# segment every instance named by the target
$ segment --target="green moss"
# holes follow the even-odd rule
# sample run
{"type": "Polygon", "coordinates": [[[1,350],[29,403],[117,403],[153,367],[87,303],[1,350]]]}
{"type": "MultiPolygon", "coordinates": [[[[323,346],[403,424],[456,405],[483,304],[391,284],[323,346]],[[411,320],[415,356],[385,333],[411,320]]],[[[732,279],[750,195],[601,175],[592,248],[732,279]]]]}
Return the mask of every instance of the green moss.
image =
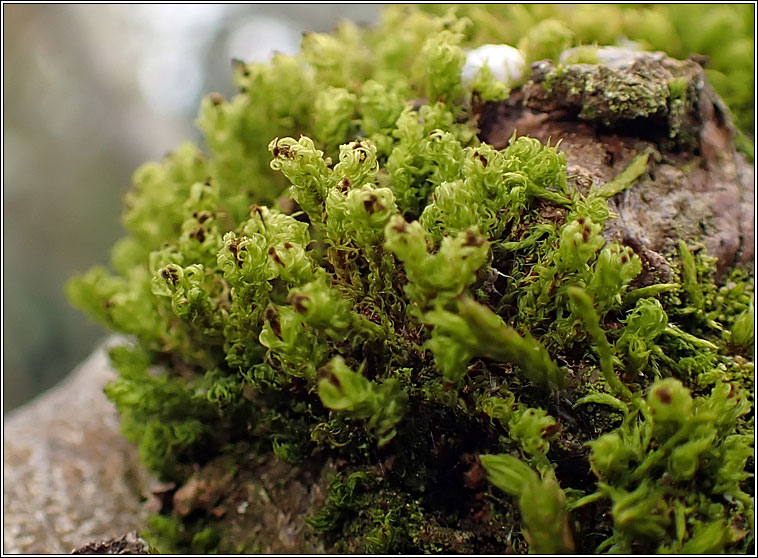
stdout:
{"type": "Polygon", "coordinates": [[[316,534],[323,536],[340,552],[359,552],[384,554],[407,552],[414,547],[412,542],[414,533],[418,531],[423,520],[419,502],[411,500],[402,494],[388,488],[382,478],[369,471],[359,471],[346,475],[339,475],[331,482],[326,502],[320,511],[306,519],[316,534]]]}
{"type": "MultiPolygon", "coordinates": [[[[514,138],[502,151],[480,142],[469,100],[474,93],[497,98],[504,93],[486,77],[465,86],[459,76],[466,48],[496,30],[491,9],[471,8],[471,21],[394,6],[374,31],[343,24],[333,35],[307,34],[300,54],[254,65],[234,64],[240,93],[228,101],[212,95],[204,101],[198,122],[207,139],[208,155],[189,145],[137,171],[124,216],[129,236],[113,248],[113,273],[99,267],[70,282],[69,298],[107,327],[132,336],[131,344],[110,353],[120,376],[106,390],[122,415],[122,429],[150,468],[181,486],[200,468],[220,457],[246,466],[265,455],[308,477],[313,463],[340,463],[323,503],[308,511],[313,540],[346,552],[492,552],[506,550],[546,552],[746,550],[752,542],[749,462],[752,458],[753,274],[736,268],[721,285],[714,281],[714,262],[688,238],[670,255],[674,276],[669,283],[635,287],[643,263],[631,248],[605,239],[602,230],[612,216],[608,198],[634,186],[654,163],[642,152],[613,180],[584,194],[570,185],[563,153],[530,137],[514,138]]],[[[182,518],[165,514],[150,519],[151,539],[159,549],[192,552],[259,550],[266,546],[248,534],[231,540],[220,519],[200,509],[182,518]]],[[[559,21],[562,8],[513,6],[511,14],[524,25],[555,15],[527,37],[532,52],[551,57],[573,40],[559,21]]],[[[687,98],[687,85],[675,80],[650,97],[650,112],[687,98]]],[[[631,107],[621,88],[604,88],[614,111],[631,107]]],[[[573,28],[579,40],[601,29],[585,10],[587,24],[573,28]]],[[[245,476],[235,468],[232,483],[245,476]]]]}
{"type": "Polygon", "coordinates": [[[714,543],[722,553],[728,545],[751,537],[737,526],[743,513],[752,523],[753,508],[751,496],[740,489],[740,479],[748,475],[744,468],[751,453],[752,428],[744,435],[741,419],[750,409],[750,404],[737,387],[719,382],[708,397],[692,398],[689,391],[677,380],[670,378],[652,384],[645,401],[638,402],[639,413],[628,413],[621,427],[591,443],[593,452],[590,458],[595,473],[599,478],[599,492],[611,500],[614,519],[614,534],[600,547],[625,553],[636,545],[660,552],[683,552],[687,545],[699,545],[698,523],[705,521],[716,535],[714,543]],[[717,502],[716,494],[727,494],[727,506],[717,502]]]}
{"type": "Polygon", "coordinates": [[[557,60],[561,53],[569,48],[575,40],[573,32],[560,21],[553,19],[546,19],[541,21],[527,31],[518,44],[519,48],[524,54],[525,61],[529,64],[533,62],[546,59],[551,60],[557,60]]]}
{"type": "Polygon", "coordinates": [[[482,455],[482,462],[489,474],[492,483],[503,491],[518,498],[524,522],[527,529],[527,536],[532,552],[540,554],[561,554],[573,552],[575,548],[565,504],[566,496],[551,472],[541,478],[537,473],[518,459],[506,454],[504,455],[482,455]]]}
{"type": "Polygon", "coordinates": [[[169,553],[185,547],[188,541],[184,526],[178,518],[171,516],[165,516],[154,514],[148,517],[147,528],[141,535],[148,543],[152,549],[159,553],[169,553]]]}
{"type": "Polygon", "coordinates": [[[154,514],[149,516],[147,529],[141,534],[150,546],[152,552],[162,554],[183,553],[216,554],[222,537],[215,525],[208,525],[201,521],[188,524],[175,516],[169,516],[154,514]]]}

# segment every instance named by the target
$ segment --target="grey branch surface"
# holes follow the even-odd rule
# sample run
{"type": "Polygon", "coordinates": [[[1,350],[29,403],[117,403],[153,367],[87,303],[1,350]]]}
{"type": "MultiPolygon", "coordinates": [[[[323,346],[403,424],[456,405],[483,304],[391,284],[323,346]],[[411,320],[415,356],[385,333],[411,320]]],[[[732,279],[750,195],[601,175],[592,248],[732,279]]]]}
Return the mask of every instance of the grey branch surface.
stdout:
{"type": "Polygon", "coordinates": [[[107,347],[103,344],[61,384],[6,417],[4,425],[3,462],[3,553],[69,553],[75,548],[95,540],[119,537],[142,526],[144,517],[139,498],[149,478],[139,465],[136,450],[120,435],[116,410],[103,392],[103,386],[117,376],[108,363],[107,347]]]}

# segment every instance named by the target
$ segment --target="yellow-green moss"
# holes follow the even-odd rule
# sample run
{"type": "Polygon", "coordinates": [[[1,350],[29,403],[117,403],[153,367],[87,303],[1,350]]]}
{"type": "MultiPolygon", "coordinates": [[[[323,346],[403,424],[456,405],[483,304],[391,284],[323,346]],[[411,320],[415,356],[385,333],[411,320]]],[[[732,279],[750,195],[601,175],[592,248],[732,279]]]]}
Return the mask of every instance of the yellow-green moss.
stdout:
{"type": "MultiPolygon", "coordinates": [[[[121,412],[123,433],[138,444],[145,464],[181,486],[199,466],[218,456],[273,455],[296,468],[326,457],[347,467],[334,478],[323,506],[309,513],[314,536],[346,551],[388,552],[524,550],[521,527],[533,551],[744,551],[753,543],[749,461],[752,457],[752,274],[736,269],[721,287],[713,281],[713,261],[681,243],[671,283],[635,289],[642,262],[632,249],[603,238],[604,223],[611,215],[606,198],[625,189],[648,168],[645,154],[614,180],[585,196],[570,187],[564,157],[556,147],[522,136],[500,151],[480,142],[469,101],[474,90],[459,79],[466,48],[497,32],[495,9],[470,8],[471,21],[394,6],[374,31],[344,24],[332,35],[309,34],[295,57],[276,56],[271,64],[234,64],[240,93],[228,101],[213,94],[203,102],[198,123],[206,136],[209,155],[187,144],[163,161],[138,169],[124,218],[130,236],[113,248],[113,274],[98,268],[70,282],[70,299],[110,328],[133,336],[133,345],[111,352],[120,376],[106,391],[121,412]],[[561,220],[544,220],[540,206],[561,211],[561,220]],[[489,480],[517,500],[490,489],[489,480]]],[[[150,522],[156,546],[177,551],[255,550],[256,541],[229,541],[210,514],[183,518],[158,514],[150,522]]],[[[545,16],[561,16],[559,8],[513,6],[503,38],[516,20],[536,23],[526,40],[531,52],[554,54],[572,39],[557,22],[537,23],[545,16]],[[547,45],[537,45],[541,29],[555,33],[547,45]]],[[[686,93],[673,82],[653,100],[664,105],[686,93]]],[[[590,23],[575,30],[580,41],[597,26],[590,23]]],[[[490,93],[507,90],[487,82],[490,93]]]]}

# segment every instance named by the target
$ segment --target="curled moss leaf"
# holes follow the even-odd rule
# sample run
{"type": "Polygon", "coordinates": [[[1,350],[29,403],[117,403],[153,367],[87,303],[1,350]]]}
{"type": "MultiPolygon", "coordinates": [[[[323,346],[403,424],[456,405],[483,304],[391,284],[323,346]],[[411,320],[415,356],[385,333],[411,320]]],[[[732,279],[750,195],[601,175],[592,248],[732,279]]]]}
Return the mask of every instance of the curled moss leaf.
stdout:
{"type": "Polygon", "coordinates": [[[517,458],[506,454],[498,455],[483,455],[479,457],[487,471],[489,480],[496,486],[510,495],[518,498],[523,520],[527,530],[530,547],[534,553],[544,554],[568,553],[574,551],[574,542],[565,505],[565,494],[551,472],[541,478],[534,470],[517,458]]]}
{"type": "Polygon", "coordinates": [[[427,84],[426,93],[429,99],[433,101],[440,99],[454,99],[461,91],[461,83],[460,76],[466,57],[465,53],[460,44],[463,38],[463,34],[448,30],[443,30],[429,37],[425,42],[421,50],[417,63],[427,76],[427,84]]]}
{"type": "Polygon", "coordinates": [[[464,375],[466,362],[473,356],[480,356],[503,362],[516,364],[524,377],[542,388],[559,387],[564,384],[563,374],[542,345],[529,334],[522,336],[514,329],[505,324],[500,317],[484,306],[468,298],[464,297],[457,301],[457,313],[439,309],[428,312],[424,317],[427,323],[435,326],[432,339],[428,344],[446,378],[455,383],[464,375]]]}
{"type": "Polygon", "coordinates": [[[546,455],[550,446],[549,440],[557,434],[560,429],[558,424],[553,417],[548,415],[544,409],[536,409],[530,408],[514,414],[509,424],[510,428],[509,433],[513,438],[520,442],[525,451],[533,456],[546,455]]]}
{"type": "Polygon", "coordinates": [[[697,271],[695,261],[691,252],[684,241],[680,240],[678,244],[679,253],[682,264],[682,286],[689,296],[691,302],[696,309],[702,311],[704,304],[703,294],[698,284],[697,271]]]}
{"type": "Polygon", "coordinates": [[[611,197],[621,192],[627,188],[646,171],[649,155],[648,151],[638,155],[629,163],[625,169],[611,180],[600,187],[591,191],[593,195],[604,197],[611,197]]]}
{"type": "Polygon", "coordinates": [[[572,270],[582,269],[604,244],[604,240],[600,234],[603,226],[595,223],[590,219],[579,218],[564,226],[561,232],[560,250],[557,257],[560,266],[565,269],[572,270]]]}
{"type": "Polygon", "coordinates": [[[395,379],[389,379],[379,385],[370,381],[361,374],[351,371],[340,357],[336,357],[328,365],[321,370],[318,385],[319,396],[326,407],[339,411],[344,411],[356,418],[366,420],[366,428],[378,438],[379,446],[385,445],[395,437],[397,424],[402,420],[407,408],[407,396],[395,379]]]}
{"type": "Polygon", "coordinates": [[[593,473],[600,478],[612,478],[624,474],[628,471],[629,463],[635,456],[621,435],[615,431],[601,436],[588,444],[592,449],[592,454],[590,459],[590,463],[593,473]]]}
{"type": "Polygon", "coordinates": [[[496,78],[488,65],[484,65],[479,70],[471,81],[470,86],[472,90],[478,93],[483,101],[502,101],[506,99],[510,92],[510,88],[507,83],[496,78]]]}
{"type": "Polygon", "coordinates": [[[628,535],[656,539],[663,539],[671,522],[670,510],[666,502],[662,488],[653,488],[647,483],[643,483],[634,491],[612,490],[613,505],[612,510],[615,526],[622,532],[628,535]]]}
{"type": "Polygon", "coordinates": [[[404,264],[409,283],[404,289],[412,300],[424,308],[433,299],[437,305],[442,305],[459,295],[476,279],[475,273],[485,262],[489,255],[489,243],[474,229],[469,229],[453,237],[445,237],[435,255],[427,252],[427,243],[428,235],[417,220],[409,224],[400,216],[394,216],[387,224],[385,231],[385,247],[396,255],[404,264]]]}
{"type": "Polygon", "coordinates": [[[605,334],[599,326],[599,319],[588,294],[577,287],[572,287],[568,292],[593,340],[600,358],[601,369],[605,379],[611,389],[620,397],[630,400],[632,393],[620,380],[614,371],[612,350],[605,334]]]}
{"type": "Polygon", "coordinates": [[[650,391],[647,400],[656,423],[661,424],[672,422],[677,424],[681,424],[691,412],[693,401],[689,391],[684,387],[680,381],[672,378],[669,378],[656,383],[650,391]]]}
{"type": "Polygon", "coordinates": [[[282,172],[292,184],[291,191],[292,198],[306,211],[313,221],[317,223],[322,221],[323,205],[331,184],[331,170],[327,168],[331,160],[324,160],[322,151],[316,148],[312,139],[302,136],[299,141],[289,138],[276,139],[272,140],[268,147],[274,158],[271,162],[271,168],[282,172]]]}
{"type": "Polygon", "coordinates": [[[319,92],[315,100],[315,109],[314,136],[320,140],[323,145],[333,148],[348,140],[349,130],[352,124],[355,107],[357,100],[356,96],[345,89],[329,87],[319,92]]]}
{"type": "Polygon", "coordinates": [[[748,309],[738,315],[733,324],[730,336],[730,343],[734,346],[743,349],[750,349],[754,344],[754,310],[752,304],[748,309]]]}
{"type": "Polygon", "coordinates": [[[631,373],[640,373],[646,369],[654,342],[660,334],[664,332],[668,324],[668,318],[659,301],[648,298],[640,298],[630,316],[626,320],[626,327],[616,343],[617,349],[626,351],[627,371],[631,373]]]}

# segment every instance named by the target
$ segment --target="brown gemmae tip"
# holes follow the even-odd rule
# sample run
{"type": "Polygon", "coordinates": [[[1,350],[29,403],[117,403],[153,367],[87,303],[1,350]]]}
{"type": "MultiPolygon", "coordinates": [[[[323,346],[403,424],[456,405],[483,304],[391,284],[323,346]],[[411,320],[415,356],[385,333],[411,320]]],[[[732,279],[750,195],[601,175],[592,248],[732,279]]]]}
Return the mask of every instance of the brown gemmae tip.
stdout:
{"type": "Polygon", "coordinates": [[[117,538],[93,542],[87,544],[72,551],[72,554],[85,554],[92,555],[115,554],[126,554],[130,555],[139,554],[148,554],[150,553],[146,544],[143,540],[139,538],[136,531],[117,538]]]}
{"type": "Polygon", "coordinates": [[[639,154],[650,152],[646,171],[626,189],[608,200],[615,217],[606,222],[605,238],[628,245],[647,263],[643,276],[648,284],[667,280],[671,273],[667,260],[676,259],[676,247],[680,238],[694,248],[701,247],[717,259],[717,281],[736,265],[752,267],[754,256],[754,168],[735,147],[736,132],[725,105],[708,83],[702,66],[691,60],[679,61],[658,53],[630,52],[626,59],[609,64],[576,64],[556,65],[549,61],[534,62],[530,80],[503,102],[472,103],[481,139],[501,150],[515,134],[533,136],[544,143],[561,141],[559,148],[566,156],[570,186],[584,194],[611,181],[639,154]]]}

